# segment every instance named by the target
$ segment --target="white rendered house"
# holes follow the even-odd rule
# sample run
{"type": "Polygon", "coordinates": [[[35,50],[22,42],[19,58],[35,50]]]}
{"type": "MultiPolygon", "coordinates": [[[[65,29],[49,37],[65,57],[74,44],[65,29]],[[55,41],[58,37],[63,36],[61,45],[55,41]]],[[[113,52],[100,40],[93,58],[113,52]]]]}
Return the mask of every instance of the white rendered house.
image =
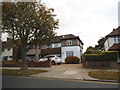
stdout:
{"type": "MultiPolygon", "coordinates": [[[[78,36],[76,36],[69,34],[71,35],[64,35],[61,39],[61,45],[62,43],[61,52],[61,56],[64,63],[66,61],[64,61],[66,57],[71,56],[76,56],[81,59],[82,54],[83,52],[82,53],[83,49],[83,43],[78,36]]],[[[81,61],[80,60],[80,62],[81,62],[81,61]]]]}
{"type": "Polygon", "coordinates": [[[113,29],[113,31],[109,34],[106,36],[106,40],[104,44],[104,47],[105,51],[112,50],[120,50],[120,27],[116,28],[118,29],[113,29]]]}
{"type": "Polygon", "coordinates": [[[66,57],[71,56],[76,56],[81,59],[81,57],[83,53],[83,43],[78,36],[76,36],[72,34],[66,34],[68,35],[64,35],[58,36],[54,39],[50,45],[45,45],[41,46],[41,55],[43,56],[51,54],[56,54],[60,55],[63,62],[66,62],[64,61],[66,57]]]}

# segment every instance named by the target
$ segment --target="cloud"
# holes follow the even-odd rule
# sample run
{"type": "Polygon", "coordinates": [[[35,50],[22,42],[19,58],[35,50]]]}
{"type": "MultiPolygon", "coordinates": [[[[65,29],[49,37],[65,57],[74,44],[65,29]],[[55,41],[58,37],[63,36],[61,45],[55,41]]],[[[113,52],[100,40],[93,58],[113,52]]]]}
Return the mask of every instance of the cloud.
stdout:
{"type": "Polygon", "coordinates": [[[85,49],[89,46],[94,46],[101,37],[103,37],[111,32],[113,28],[117,28],[118,22],[118,1],[120,0],[43,0],[46,4],[47,5],[54,8],[58,18],[60,19],[60,26],[57,32],[61,34],[66,34],[71,33],[77,35],[79,35],[81,39],[84,42],[85,46],[84,44],[85,49]]]}

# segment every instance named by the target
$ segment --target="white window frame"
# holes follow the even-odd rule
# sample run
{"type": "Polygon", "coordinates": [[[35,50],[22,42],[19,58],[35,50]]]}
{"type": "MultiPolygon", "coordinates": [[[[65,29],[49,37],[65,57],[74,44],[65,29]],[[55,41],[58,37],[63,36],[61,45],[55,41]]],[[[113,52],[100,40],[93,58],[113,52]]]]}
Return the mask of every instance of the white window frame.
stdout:
{"type": "Polygon", "coordinates": [[[118,38],[118,44],[120,44],[120,35],[118,38]]]}
{"type": "Polygon", "coordinates": [[[67,40],[66,43],[66,45],[72,45],[72,40],[67,40]]]}
{"type": "Polygon", "coordinates": [[[60,47],[59,44],[60,43],[54,43],[54,48],[56,48],[60,47]]]}
{"type": "Polygon", "coordinates": [[[117,37],[114,37],[114,43],[117,43],[117,37]]]}
{"type": "Polygon", "coordinates": [[[50,45],[46,45],[46,49],[52,48],[51,43],[50,45]]]}
{"type": "Polygon", "coordinates": [[[66,51],[66,57],[73,56],[74,56],[74,52],[72,51],[66,51]]]}

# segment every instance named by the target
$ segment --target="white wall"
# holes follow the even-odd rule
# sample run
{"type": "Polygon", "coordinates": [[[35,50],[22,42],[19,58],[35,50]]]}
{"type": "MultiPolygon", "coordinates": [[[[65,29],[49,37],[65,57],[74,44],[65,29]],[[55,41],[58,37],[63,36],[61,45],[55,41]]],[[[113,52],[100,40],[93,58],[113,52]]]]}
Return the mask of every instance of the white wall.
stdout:
{"type": "Polygon", "coordinates": [[[2,56],[12,56],[13,52],[13,51],[12,47],[10,50],[6,49],[5,48],[2,54],[2,56]]]}
{"type": "Polygon", "coordinates": [[[75,56],[79,57],[81,59],[80,47],[78,46],[71,46],[67,47],[62,47],[61,50],[62,61],[65,62],[64,59],[65,61],[66,55],[66,51],[73,51],[74,55],[75,56]]]}
{"type": "Polygon", "coordinates": [[[114,37],[110,37],[105,41],[104,48],[105,46],[105,51],[107,51],[114,43],[114,37]]]}

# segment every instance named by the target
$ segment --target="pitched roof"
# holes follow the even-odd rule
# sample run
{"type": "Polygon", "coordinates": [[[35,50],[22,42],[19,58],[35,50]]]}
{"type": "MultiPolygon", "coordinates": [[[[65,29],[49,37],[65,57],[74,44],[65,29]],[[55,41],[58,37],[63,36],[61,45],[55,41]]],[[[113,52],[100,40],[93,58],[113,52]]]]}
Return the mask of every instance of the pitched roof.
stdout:
{"type": "Polygon", "coordinates": [[[65,35],[62,35],[61,41],[62,40],[71,39],[75,39],[79,37],[77,36],[72,35],[74,34],[69,34],[65,35]]]}
{"type": "Polygon", "coordinates": [[[117,29],[113,29],[113,31],[109,34],[105,37],[108,37],[116,36],[120,35],[120,25],[117,29]]]}
{"type": "Polygon", "coordinates": [[[84,45],[82,41],[80,40],[79,36],[76,36],[72,34],[68,34],[66,35],[62,35],[62,36],[61,40],[65,40],[72,39],[77,39],[84,45]]]}
{"type": "Polygon", "coordinates": [[[61,40],[62,36],[55,36],[57,37],[53,38],[52,43],[56,43],[61,42],[61,40]]]}
{"type": "Polygon", "coordinates": [[[61,40],[76,39],[77,39],[84,45],[82,41],[80,40],[79,36],[76,36],[72,34],[65,34],[67,35],[56,36],[52,41],[52,43],[61,42],[61,40]]]}
{"type": "Polygon", "coordinates": [[[114,44],[108,49],[111,50],[120,50],[120,44],[114,44]]]}

